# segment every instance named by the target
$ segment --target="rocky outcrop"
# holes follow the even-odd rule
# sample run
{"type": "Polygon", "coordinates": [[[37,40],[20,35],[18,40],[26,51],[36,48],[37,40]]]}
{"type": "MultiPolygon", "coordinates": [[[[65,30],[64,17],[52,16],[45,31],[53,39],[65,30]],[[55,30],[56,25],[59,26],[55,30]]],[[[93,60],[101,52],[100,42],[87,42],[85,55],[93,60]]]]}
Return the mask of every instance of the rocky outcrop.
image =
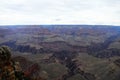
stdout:
{"type": "Polygon", "coordinates": [[[31,78],[33,80],[46,80],[44,79],[40,76],[40,65],[38,63],[32,62],[23,57],[19,56],[12,58],[12,60],[19,62],[23,71],[25,76],[31,78]]]}

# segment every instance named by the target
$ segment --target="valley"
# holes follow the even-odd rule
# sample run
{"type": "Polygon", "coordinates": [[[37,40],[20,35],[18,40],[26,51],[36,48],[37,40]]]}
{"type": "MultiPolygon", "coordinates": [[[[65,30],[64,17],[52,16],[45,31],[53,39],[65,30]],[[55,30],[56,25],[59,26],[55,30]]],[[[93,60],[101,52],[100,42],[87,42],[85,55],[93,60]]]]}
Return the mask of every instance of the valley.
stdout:
{"type": "Polygon", "coordinates": [[[13,60],[15,60],[19,61],[22,66],[22,69],[25,70],[31,65],[33,64],[37,64],[39,68],[36,68],[39,70],[33,75],[38,75],[47,80],[119,80],[120,78],[120,49],[120,28],[119,26],[115,26],[95,25],[22,25],[20,26],[1,26],[0,29],[0,46],[5,45],[10,47],[11,48],[13,60]]]}

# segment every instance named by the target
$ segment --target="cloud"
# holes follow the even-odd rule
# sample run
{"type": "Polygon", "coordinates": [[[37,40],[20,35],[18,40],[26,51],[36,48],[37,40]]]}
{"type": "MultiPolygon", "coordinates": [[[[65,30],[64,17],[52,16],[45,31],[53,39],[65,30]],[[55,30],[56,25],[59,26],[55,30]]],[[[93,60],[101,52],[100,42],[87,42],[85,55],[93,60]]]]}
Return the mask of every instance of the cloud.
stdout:
{"type": "Polygon", "coordinates": [[[51,0],[53,1],[49,0],[0,0],[0,25],[21,24],[97,24],[116,25],[120,25],[120,5],[119,6],[120,2],[119,0],[51,0]]]}

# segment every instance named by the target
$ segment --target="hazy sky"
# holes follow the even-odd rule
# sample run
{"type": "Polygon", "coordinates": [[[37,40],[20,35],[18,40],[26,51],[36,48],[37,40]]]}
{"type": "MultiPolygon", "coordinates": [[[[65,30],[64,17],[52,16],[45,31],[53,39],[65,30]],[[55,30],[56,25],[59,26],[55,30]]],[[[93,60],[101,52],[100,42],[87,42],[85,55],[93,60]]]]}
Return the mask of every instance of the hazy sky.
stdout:
{"type": "Polygon", "coordinates": [[[111,25],[120,25],[120,0],[0,0],[0,25],[19,24],[94,24],[111,25]]]}

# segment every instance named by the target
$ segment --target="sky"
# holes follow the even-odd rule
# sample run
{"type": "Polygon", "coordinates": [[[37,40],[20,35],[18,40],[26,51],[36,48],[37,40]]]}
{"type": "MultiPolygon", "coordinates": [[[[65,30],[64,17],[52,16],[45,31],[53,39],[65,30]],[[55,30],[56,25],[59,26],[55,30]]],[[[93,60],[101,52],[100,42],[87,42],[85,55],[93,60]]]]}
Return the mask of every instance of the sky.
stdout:
{"type": "Polygon", "coordinates": [[[0,0],[0,25],[13,25],[38,24],[36,25],[41,24],[80,24],[97,25],[120,25],[120,0],[0,0]]]}

